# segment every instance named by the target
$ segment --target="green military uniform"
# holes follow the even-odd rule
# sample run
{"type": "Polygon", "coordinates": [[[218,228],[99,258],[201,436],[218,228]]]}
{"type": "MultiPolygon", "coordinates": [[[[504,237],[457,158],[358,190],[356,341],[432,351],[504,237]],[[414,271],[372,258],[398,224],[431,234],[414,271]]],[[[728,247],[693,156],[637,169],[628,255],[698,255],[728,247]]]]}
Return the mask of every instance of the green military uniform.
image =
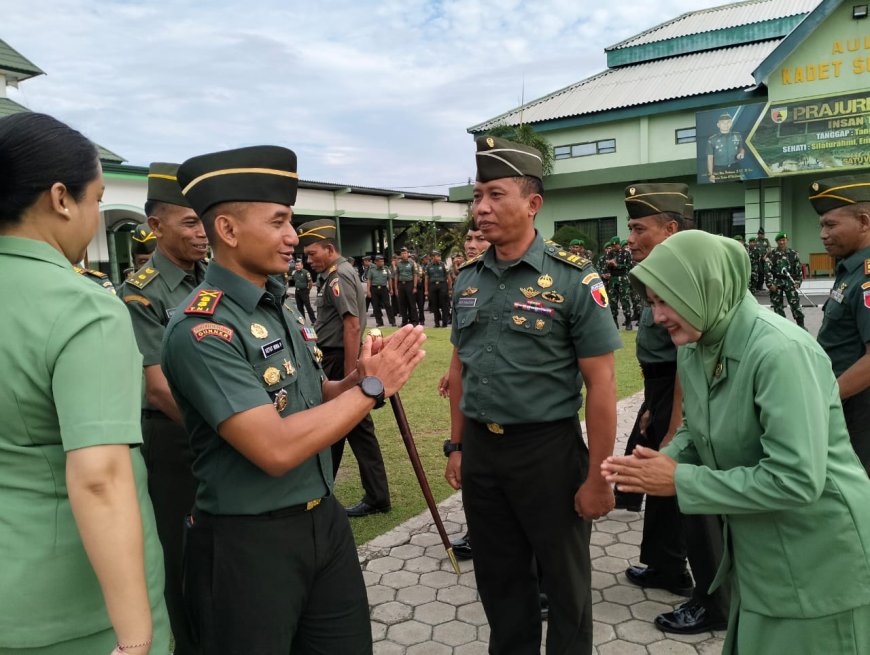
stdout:
{"type": "MultiPolygon", "coordinates": [[[[803,271],[798,253],[791,248],[777,248],[768,255],[765,265],[765,284],[770,289],[770,297],[773,310],[781,316],[785,316],[783,301],[783,294],[788,303],[794,318],[799,326],[804,327],[804,316],[799,295],[797,289],[803,278],[803,271]]],[[[776,241],[789,238],[782,232],[777,235],[776,241]]]]}
{"type": "MultiPolygon", "coordinates": [[[[347,516],[332,495],[332,465],[328,447],[280,476],[268,475],[222,438],[218,427],[228,418],[256,407],[271,406],[282,418],[322,403],[320,357],[314,329],[288,303],[282,303],[283,285],[270,276],[261,287],[221,266],[218,259],[210,264],[204,280],[167,327],[162,365],[190,433],[198,485],[195,508],[187,530],[185,593],[204,654],[313,652],[370,653],[371,637],[365,589],[347,516]]],[[[293,206],[297,192],[296,157],[290,150],[272,146],[260,146],[198,156],[182,164],[177,175],[186,196],[200,215],[220,202],[257,201],[293,206]]]]}
{"type": "Polygon", "coordinates": [[[74,271],[77,273],[101,286],[113,295],[116,295],[116,290],[108,276],[108,275],[100,271],[90,269],[77,266],[73,266],[74,271]]]}
{"type": "Polygon", "coordinates": [[[759,284],[759,272],[763,270],[762,255],[761,250],[757,245],[757,239],[753,237],[748,240],[747,253],[750,260],[750,275],[749,290],[754,293],[757,289],[759,284]]]}
{"type": "MultiPolygon", "coordinates": [[[[712,171],[716,181],[719,181],[720,176],[726,180],[731,179],[737,179],[739,175],[740,161],[737,157],[744,152],[744,140],[742,134],[733,131],[723,132],[709,136],[706,145],[706,154],[708,158],[712,157],[712,171]]],[[[726,120],[730,122],[732,117],[727,112],[720,116],[719,121],[726,120]]]]}
{"type": "MultiPolygon", "coordinates": [[[[431,261],[426,267],[424,271],[430,304],[434,317],[434,327],[447,327],[450,320],[449,297],[448,291],[449,283],[447,266],[442,262],[431,261]]],[[[433,251],[433,256],[438,252],[439,257],[441,252],[433,251]]]]}
{"type": "MultiPolygon", "coordinates": [[[[588,454],[576,416],[581,403],[578,359],[610,353],[621,344],[608,316],[605,286],[588,260],[568,253],[537,235],[521,259],[511,262],[498,261],[494,246],[462,267],[453,288],[453,319],[451,341],[462,364],[462,489],[465,513],[474,542],[475,575],[480,596],[491,627],[490,648],[492,653],[538,652],[540,645],[540,615],[537,580],[532,571],[533,554],[543,574],[543,587],[550,600],[548,647],[553,652],[588,653],[592,652],[589,542],[591,526],[574,512],[572,499],[587,474],[588,454]]],[[[483,182],[524,173],[541,178],[540,155],[534,149],[491,136],[478,139],[478,179],[483,182]]]]}
{"type": "Polygon", "coordinates": [[[382,309],[386,311],[390,325],[395,326],[395,319],[390,300],[390,292],[393,276],[392,270],[384,265],[384,259],[382,255],[377,255],[375,265],[369,268],[367,276],[367,283],[371,297],[374,316],[376,323],[379,327],[384,325],[382,309]]]}
{"type": "Polygon", "coordinates": [[[66,484],[66,453],[75,449],[114,444],[129,445],[143,527],[145,574],[154,625],[153,653],[168,653],[169,629],[163,597],[164,577],[161,552],[147,490],[146,470],[137,446],[142,442],[139,415],[141,357],[136,349],[128,315],[116,298],[73,272],[72,266],[56,249],[41,241],[0,235],[0,335],[0,354],[5,372],[0,387],[0,448],[4,452],[0,462],[0,553],[0,653],[48,653],[59,655],[90,655],[109,652],[115,646],[115,634],[106,611],[103,594],[82,542],[71,507],[66,484]]]}
{"type": "Polygon", "coordinates": [[[301,316],[305,316],[305,310],[307,309],[309,317],[312,323],[316,320],[315,313],[312,307],[310,297],[310,287],[312,283],[312,277],[308,270],[303,267],[298,270],[294,269],[291,276],[294,286],[294,293],[297,309],[301,316]]]}
{"type": "MultiPolygon", "coordinates": [[[[419,321],[417,310],[415,292],[415,278],[419,281],[417,277],[417,264],[409,258],[407,260],[399,259],[396,264],[396,281],[399,310],[402,316],[402,325],[406,325],[410,323],[416,325],[419,321]]],[[[401,250],[406,251],[405,247],[401,250]]]]}
{"type": "Polygon", "coordinates": [[[425,268],[429,265],[428,256],[424,256],[418,264],[415,260],[416,272],[418,283],[414,294],[417,307],[417,315],[419,319],[419,324],[425,324],[425,303],[427,295],[427,290],[425,284],[425,268]]]}
{"type": "MultiPolygon", "coordinates": [[[[635,324],[639,322],[644,303],[638,292],[629,284],[629,289],[632,311],[632,320],[635,324]]],[[[621,248],[627,255],[628,271],[630,272],[635,265],[629,249],[627,240],[623,240],[621,243],[621,248]]]]}
{"type": "Polygon", "coordinates": [[[632,329],[632,318],[633,310],[631,302],[631,291],[628,276],[632,266],[631,253],[622,248],[618,237],[614,237],[610,254],[606,264],[610,273],[608,293],[610,300],[610,308],[614,322],[618,325],[619,309],[621,305],[624,317],[624,325],[627,331],[632,329]]]}
{"type": "MultiPolygon", "coordinates": [[[[818,334],[818,341],[830,358],[835,376],[840,376],[866,354],[867,345],[870,341],[870,248],[863,248],[837,262],[835,282],[823,309],[824,313],[823,322],[818,334]]],[[[815,210],[821,215],[831,210],[857,203],[870,203],[870,178],[864,174],[817,181],[810,187],[810,200],[815,210]]],[[[870,387],[843,401],[843,409],[852,445],[870,475],[870,387]]]]}
{"type": "MultiPolygon", "coordinates": [[[[164,554],[166,573],[166,601],[176,643],[176,655],[191,655],[199,652],[190,633],[182,594],[183,542],[183,522],[193,505],[197,485],[192,471],[193,459],[186,430],[145,399],[142,405],[143,454],[148,471],[148,484],[164,554]]],[[[159,366],[165,329],[179,305],[204,278],[206,265],[199,261],[189,270],[181,269],[165,255],[159,244],[145,265],[130,275],[121,287],[120,294],[129,311],[143,367],[159,366]]],[[[148,187],[148,201],[184,207],[189,207],[175,180],[178,164],[152,163],[149,168],[148,187]]],[[[159,243],[153,237],[147,243],[159,243]]]]}

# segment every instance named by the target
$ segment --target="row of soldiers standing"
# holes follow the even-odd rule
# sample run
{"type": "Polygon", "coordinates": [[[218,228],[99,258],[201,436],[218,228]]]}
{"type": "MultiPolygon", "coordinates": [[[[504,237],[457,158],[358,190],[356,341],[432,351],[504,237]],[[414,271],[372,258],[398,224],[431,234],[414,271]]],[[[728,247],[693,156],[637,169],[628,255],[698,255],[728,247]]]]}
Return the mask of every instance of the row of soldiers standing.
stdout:
{"type": "MultiPolygon", "coordinates": [[[[743,244],[747,251],[751,265],[749,288],[753,293],[760,291],[763,284],[769,290],[772,309],[781,316],[785,316],[784,303],[788,302],[793,318],[800,327],[805,327],[804,316],[798,291],[803,280],[803,269],[799,254],[788,246],[789,238],[787,233],[781,231],[775,236],[776,248],[772,249],[762,227],[756,237],[750,238],[748,242],[743,244]]],[[[745,240],[738,234],[735,239],[741,242],[745,240]]]]}

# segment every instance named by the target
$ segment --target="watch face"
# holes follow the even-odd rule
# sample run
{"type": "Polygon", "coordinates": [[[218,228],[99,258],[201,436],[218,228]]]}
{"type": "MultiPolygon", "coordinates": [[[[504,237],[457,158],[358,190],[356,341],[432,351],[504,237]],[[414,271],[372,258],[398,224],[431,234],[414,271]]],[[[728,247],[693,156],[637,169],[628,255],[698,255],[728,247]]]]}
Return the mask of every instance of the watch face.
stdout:
{"type": "Polygon", "coordinates": [[[361,387],[365,394],[373,398],[376,398],[384,393],[383,383],[378,378],[371,376],[366,376],[361,382],[361,387]]]}

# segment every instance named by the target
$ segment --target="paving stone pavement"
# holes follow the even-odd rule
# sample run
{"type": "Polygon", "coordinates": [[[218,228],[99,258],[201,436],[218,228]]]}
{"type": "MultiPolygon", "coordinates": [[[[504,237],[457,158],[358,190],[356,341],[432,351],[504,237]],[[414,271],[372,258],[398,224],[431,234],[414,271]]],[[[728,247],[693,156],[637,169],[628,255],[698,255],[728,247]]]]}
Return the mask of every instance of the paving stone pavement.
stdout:
{"type": "MultiPolygon", "coordinates": [[[[472,561],[460,562],[461,576],[453,572],[428,511],[359,547],[358,551],[368,592],[375,655],[487,655],[489,627],[477,594],[472,561]]],[[[594,524],[591,539],[594,642],[596,655],[720,655],[725,632],[685,636],[667,635],[656,628],[651,621],[657,614],[670,610],[686,600],[663,590],[642,589],[627,582],[623,573],[629,564],[638,563],[644,513],[616,510],[594,524]]],[[[642,392],[618,403],[617,453],[622,453],[642,399],[642,392]]],[[[447,531],[453,538],[464,534],[466,524],[460,495],[456,493],[438,506],[447,531]]]]}

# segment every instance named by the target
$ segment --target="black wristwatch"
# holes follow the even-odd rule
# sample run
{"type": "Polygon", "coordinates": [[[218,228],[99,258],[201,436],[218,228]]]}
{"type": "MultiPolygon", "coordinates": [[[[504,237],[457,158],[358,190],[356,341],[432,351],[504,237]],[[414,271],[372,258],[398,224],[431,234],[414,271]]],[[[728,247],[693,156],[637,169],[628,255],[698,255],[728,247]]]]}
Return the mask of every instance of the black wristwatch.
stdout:
{"type": "Polygon", "coordinates": [[[443,450],[445,457],[449,457],[450,454],[454,452],[461,452],[462,448],[462,442],[454,443],[447,439],[443,444],[443,450]]]}
{"type": "Polygon", "coordinates": [[[382,407],[385,403],[385,395],[383,383],[380,379],[374,376],[365,376],[358,384],[364,395],[375,400],[374,410],[382,407]]]}

